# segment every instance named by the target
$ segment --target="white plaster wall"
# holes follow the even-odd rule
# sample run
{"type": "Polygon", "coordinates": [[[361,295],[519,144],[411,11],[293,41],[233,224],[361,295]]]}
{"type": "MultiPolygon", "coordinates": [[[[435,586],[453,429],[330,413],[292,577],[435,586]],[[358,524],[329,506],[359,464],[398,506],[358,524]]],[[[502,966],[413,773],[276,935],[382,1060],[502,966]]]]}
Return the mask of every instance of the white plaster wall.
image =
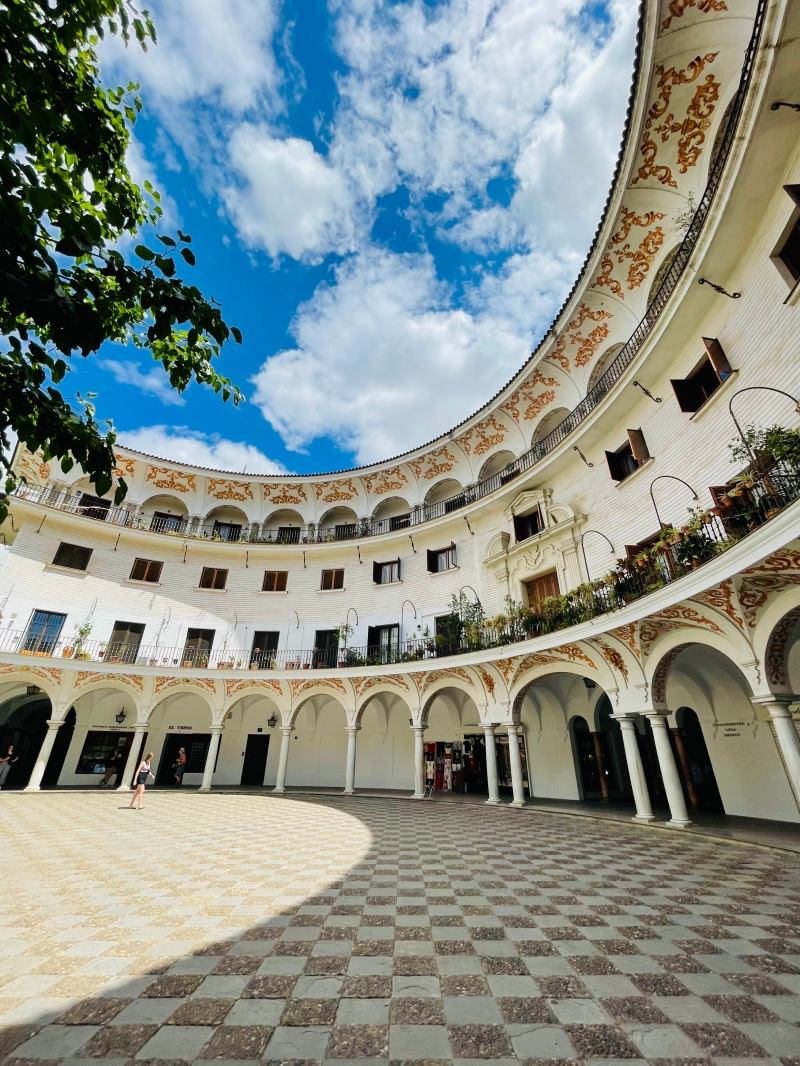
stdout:
{"type": "Polygon", "coordinates": [[[408,711],[401,706],[395,706],[387,711],[382,704],[372,702],[364,712],[361,728],[357,736],[357,749],[355,783],[356,788],[372,788],[414,790],[414,742],[412,730],[408,723],[408,711]]]}
{"type": "Polygon", "coordinates": [[[542,693],[533,697],[529,692],[523,700],[521,715],[521,722],[525,732],[529,765],[531,793],[534,797],[573,800],[579,799],[572,748],[567,727],[568,714],[549,693],[542,693]]]}
{"type": "Polygon", "coordinates": [[[333,701],[309,700],[299,713],[291,735],[286,781],[287,785],[315,785],[330,787],[344,788],[347,744],[346,721],[343,709],[333,701]]]}

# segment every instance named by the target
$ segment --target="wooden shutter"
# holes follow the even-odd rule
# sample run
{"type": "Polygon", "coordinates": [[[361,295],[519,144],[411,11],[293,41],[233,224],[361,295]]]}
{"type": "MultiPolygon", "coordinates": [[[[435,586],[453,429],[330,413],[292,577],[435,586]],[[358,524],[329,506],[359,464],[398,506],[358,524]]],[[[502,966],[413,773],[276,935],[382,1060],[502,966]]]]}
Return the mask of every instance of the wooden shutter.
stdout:
{"type": "Polygon", "coordinates": [[[651,458],[642,430],[640,428],[627,430],[633,456],[636,461],[641,463],[651,458]]]}
{"type": "Polygon", "coordinates": [[[438,566],[437,561],[438,551],[427,549],[427,570],[432,573],[437,572],[438,566]]]}
{"type": "Polygon", "coordinates": [[[792,200],[796,206],[800,207],[800,184],[789,184],[783,186],[784,190],[792,200]]]}
{"type": "Polygon", "coordinates": [[[284,571],[276,573],[276,591],[285,592],[287,589],[288,572],[284,571]]]}
{"type": "Polygon", "coordinates": [[[700,405],[697,393],[697,389],[692,381],[684,379],[671,379],[671,384],[675,393],[680,409],[687,413],[694,413],[700,405]]]}
{"type": "Polygon", "coordinates": [[[397,580],[400,581],[402,577],[401,568],[401,560],[398,556],[397,563],[397,580]]]}
{"type": "Polygon", "coordinates": [[[457,552],[455,543],[451,541],[450,550],[450,567],[457,567],[457,552]]]}
{"type": "Polygon", "coordinates": [[[715,338],[702,337],[708,356],[709,360],[720,381],[724,381],[729,377],[732,372],[732,368],[719,341],[715,338]]]}
{"type": "Polygon", "coordinates": [[[373,562],[373,583],[381,583],[381,570],[382,564],[378,562],[373,562]]]}
{"type": "Polygon", "coordinates": [[[616,481],[621,481],[625,478],[626,473],[621,456],[617,452],[607,451],[605,453],[611,477],[616,481]]]}
{"type": "Polygon", "coordinates": [[[369,657],[372,654],[371,649],[376,648],[379,644],[379,627],[375,626],[368,626],[368,637],[367,639],[368,649],[367,653],[369,657]]]}

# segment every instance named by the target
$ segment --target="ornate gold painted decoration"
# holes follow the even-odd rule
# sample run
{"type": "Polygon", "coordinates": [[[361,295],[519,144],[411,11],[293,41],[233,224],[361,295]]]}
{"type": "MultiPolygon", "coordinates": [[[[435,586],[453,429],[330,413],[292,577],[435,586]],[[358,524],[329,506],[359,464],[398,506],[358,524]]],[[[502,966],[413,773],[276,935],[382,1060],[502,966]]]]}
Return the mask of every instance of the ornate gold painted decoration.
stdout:
{"type": "Polygon", "coordinates": [[[316,500],[328,503],[352,500],[357,494],[357,488],[352,479],[348,478],[336,481],[318,482],[313,484],[316,500]]]}
{"type": "Polygon", "coordinates": [[[477,456],[481,456],[497,444],[503,443],[507,431],[505,426],[498,422],[494,415],[490,415],[460,436],[456,439],[456,443],[460,445],[467,456],[470,456],[473,450],[477,456]]]}
{"type": "Polygon", "coordinates": [[[417,477],[421,477],[425,480],[430,480],[442,473],[450,472],[456,464],[456,458],[448,449],[446,444],[428,454],[409,461],[409,464],[417,477]]]}
{"type": "Polygon", "coordinates": [[[612,236],[608,247],[601,261],[601,271],[592,283],[592,288],[606,287],[621,299],[625,299],[620,281],[613,277],[614,258],[619,265],[628,263],[627,280],[627,287],[630,292],[641,285],[650,269],[653,261],[663,245],[665,237],[661,226],[656,226],[644,235],[636,247],[627,239],[633,226],[648,227],[665,217],[664,212],[650,211],[640,214],[623,206],[620,227],[612,236]]]}
{"type": "Polygon", "coordinates": [[[592,642],[600,651],[603,657],[612,668],[622,675],[626,686],[628,685],[628,668],[622,655],[618,649],[610,646],[601,640],[596,638],[592,642]]]}
{"type": "Polygon", "coordinates": [[[391,491],[397,491],[408,485],[408,480],[404,472],[398,465],[392,468],[363,476],[362,480],[368,493],[379,496],[391,491]]]}
{"type": "Polygon", "coordinates": [[[214,499],[243,501],[254,498],[250,482],[230,480],[223,478],[208,478],[208,492],[214,499]]]}
{"type": "Polygon", "coordinates": [[[673,20],[681,18],[688,8],[694,8],[699,12],[705,13],[714,12],[723,12],[729,10],[725,0],[669,0],[668,9],[669,15],[662,20],[660,28],[662,33],[668,30],[673,20]]]}
{"type": "Polygon", "coordinates": [[[654,138],[659,138],[662,145],[667,144],[675,133],[679,134],[677,145],[677,163],[680,173],[685,173],[699,159],[713,112],[719,95],[720,84],[711,73],[707,74],[703,82],[697,86],[682,121],[678,121],[673,113],[668,111],[674,87],[695,82],[707,66],[714,62],[719,52],[709,52],[702,56],[697,56],[683,69],[656,67],[658,98],[650,107],[644,126],[644,136],[639,148],[644,160],[630,184],[653,177],[662,184],[677,189],[677,183],[673,176],[671,165],[658,161],[658,144],[654,138]]]}
{"type": "Polygon", "coordinates": [[[273,691],[279,695],[283,695],[283,688],[281,682],[276,679],[269,679],[261,678],[256,680],[244,679],[224,679],[225,694],[228,698],[236,693],[246,689],[251,690],[269,690],[273,691]]]}
{"type": "Polygon", "coordinates": [[[501,406],[516,422],[520,422],[520,409],[523,402],[528,405],[522,416],[526,420],[532,419],[556,398],[556,392],[554,387],[558,385],[558,381],[553,377],[544,375],[537,369],[530,378],[521,384],[501,406]],[[536,393],[537,386],[552,386],[541,393],[536,393]]]}
{"type": "Polygon", "coordinates": [[[297,505],[308,500],[304,487],[298,483],[270,484],[262,483],[262,490],[264,501],[277,505],[292,504],[297,505]]]}
{"type": "Polygon", "coordinates": [[[146,482],[152,482],[157,488],[180,492],[182,493],[196,490],[196,477],[193,473],[152,465],[148,467],[146,482]]]}
{"type": "Polygon", "coordinates": [[[212,694],[216,694],[215,682],[209,678],[184,678],[164,676],[159,676],[155,678],[154,691],[156,695],[169,689],[177,687],[189,689],[193,686],[202,688],[208,691],[212,694]]]}

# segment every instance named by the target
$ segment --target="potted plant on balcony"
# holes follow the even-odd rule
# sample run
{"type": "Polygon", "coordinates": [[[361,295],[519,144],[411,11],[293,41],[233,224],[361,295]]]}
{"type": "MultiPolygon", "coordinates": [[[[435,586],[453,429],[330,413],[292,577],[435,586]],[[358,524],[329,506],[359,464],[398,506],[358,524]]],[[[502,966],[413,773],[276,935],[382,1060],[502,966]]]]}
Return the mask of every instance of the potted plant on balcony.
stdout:
{"type": "Polygon", "coordinates": [[[84,645],[88,639],[93,630],[93,624],[87,620],[75,627],[73,634],[73,649],[64,648],[64,657],[72,657],[67,655],[67,650],[74,651],[74,657],[81,659],[88,660],[90,656],[84,645]]]}
{"type": "Polygon", "coordinates": [[[339,648],[338,665],[340,668],[348,665],[347,659],[348,655],[347,643],[349,638],[354,633],[353,626],[346,622],[339,626],[338,631],[338,636],[341,647],[339,648]]]}

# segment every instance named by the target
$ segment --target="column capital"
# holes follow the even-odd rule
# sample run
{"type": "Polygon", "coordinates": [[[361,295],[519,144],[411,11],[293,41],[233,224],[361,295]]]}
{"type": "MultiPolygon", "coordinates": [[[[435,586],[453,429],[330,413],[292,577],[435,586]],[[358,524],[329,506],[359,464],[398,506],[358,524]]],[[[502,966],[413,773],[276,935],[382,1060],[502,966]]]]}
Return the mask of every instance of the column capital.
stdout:
{"type": "Polygon", "coordinates": [[[63,719],[58,720],[54,719],[49,719],[47,722],[48,730],[56,730],[60,728],[64,723],[63,719]]]}
{"type": "Polygon", "coordinates": [[[286,725],[280,727],[280,731],[282,735],[286,736],[290,736],[292,732],[293,728],[292,726],[284,726],[286,725]]]}
{"type": "Polygon", "coordinates": [[[210,727],[210,733],[213,735],[221,735],[223,728],[223,724],[212,724],[210,727]]]}
{"type": "Polygon", "coordinates": [[[423,735],[425,730],[424,726],[415,724],[411,726],[412,732],[416,735],[423,735]]]}
{"type": "Polygon", "coordinates": [[[486,735],[494,735],[495,727],[495,723],[484,723],[482,728],[486,735]]]}
{"type": "Polygon", "coordinates": [[[757,696],[749,698],[751,703],[754,707],[764,706],[772,717],[792,717],[788,707],[797,701],[797,698],[791,695],[775,695],[771,694],[766,696],[757,696]]]}
{"type": "Polygon", "coordinates": [[[360,723],[355,725],[349,725],[346,727],[346,731],[348,734],[355,735],[361,728],[360,723]]]}

